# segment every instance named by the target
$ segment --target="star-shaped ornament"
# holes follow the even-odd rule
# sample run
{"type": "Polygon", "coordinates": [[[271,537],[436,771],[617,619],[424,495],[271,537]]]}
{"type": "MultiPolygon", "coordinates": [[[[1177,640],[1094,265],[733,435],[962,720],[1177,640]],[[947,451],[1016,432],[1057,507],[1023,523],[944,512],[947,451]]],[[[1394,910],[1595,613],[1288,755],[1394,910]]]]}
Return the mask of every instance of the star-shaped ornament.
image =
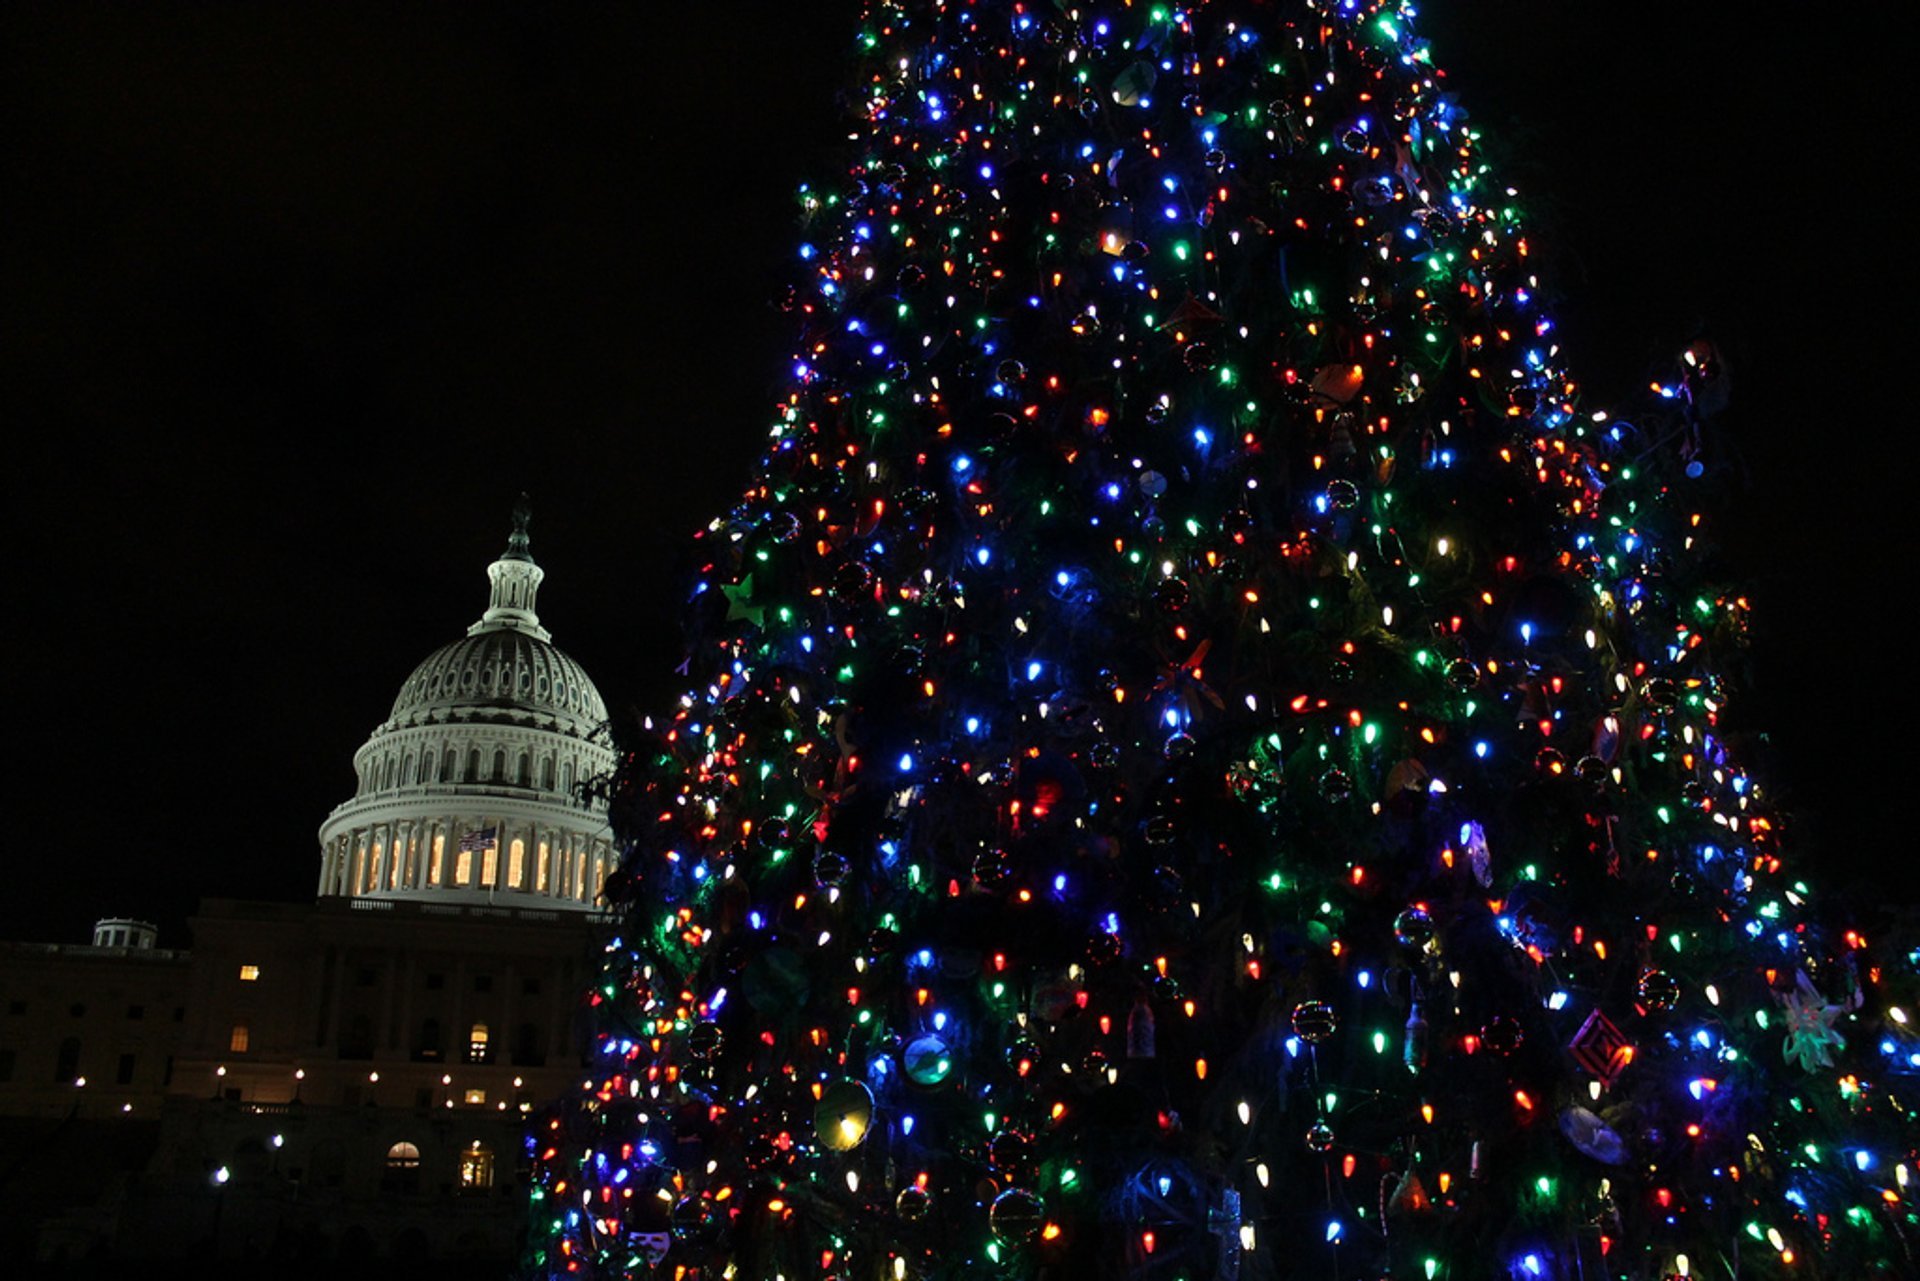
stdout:
{"type": "Polygon", "coordinates": [[[722,586],[721,590],[728,602],[727,621],[745,620],[757,627],[764,627],[765,606],[753,604],[754,585],[753,574],[748,574],[738,584],[722,586]]]}

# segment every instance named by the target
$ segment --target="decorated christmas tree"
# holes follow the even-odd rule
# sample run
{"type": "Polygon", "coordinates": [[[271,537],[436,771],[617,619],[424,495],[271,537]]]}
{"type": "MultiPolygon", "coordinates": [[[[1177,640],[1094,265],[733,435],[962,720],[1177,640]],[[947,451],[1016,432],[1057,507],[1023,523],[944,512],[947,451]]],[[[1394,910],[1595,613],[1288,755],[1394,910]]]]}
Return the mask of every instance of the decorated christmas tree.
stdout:
{"type": "Polygon", "coordinates": [[[1842,1278],[1916,1276],[1913,955],[1837,916],[1729,735],[1749,607],[1715,565],[1711,434],[1725,385],[1711,344],[1687,347],[1645,405],[1613,417],[1582,401],[1542,306],[1519,202],[1490,169],[1403,4],[1389,0],[875,0],[858,32],[846,174],[807,191],[793,353],[765,454],[739,504],[700,535],[685,697],[629,740],[613,797],[626,862],[607,890],[625,915],[594,992],[592,1077],[532,1133],[534,1270],[541,1274],[795,1281],[992,1278],[1842,1278]]]}

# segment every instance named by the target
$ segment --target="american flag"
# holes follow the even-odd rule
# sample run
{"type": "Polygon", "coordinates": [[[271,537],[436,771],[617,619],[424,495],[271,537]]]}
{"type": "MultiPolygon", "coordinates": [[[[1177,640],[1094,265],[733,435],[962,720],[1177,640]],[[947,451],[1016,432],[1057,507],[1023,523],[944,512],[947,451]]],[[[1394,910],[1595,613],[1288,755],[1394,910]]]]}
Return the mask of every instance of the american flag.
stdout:
{"type": "Polygon", "coordinates": [[[488,827],[483,829],[472,830],[463,835],[459,843],[460,850],[470,852],[487,850],[497,847],[497,827],[488,827]]]}

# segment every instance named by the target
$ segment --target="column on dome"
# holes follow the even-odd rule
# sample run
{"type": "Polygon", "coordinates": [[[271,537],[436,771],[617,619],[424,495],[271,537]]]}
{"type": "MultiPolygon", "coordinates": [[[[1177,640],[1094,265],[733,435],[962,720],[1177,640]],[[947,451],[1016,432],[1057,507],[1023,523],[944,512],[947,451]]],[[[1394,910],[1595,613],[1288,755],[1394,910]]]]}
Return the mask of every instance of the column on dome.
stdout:
{"type": "Polygon", "coordinates": [[[427,882],[428,867],[435,836],[438,830],[437,822],[430,820],[422,820],[418,853],[409,883],[409,889],[417,891],[424,888],[427,882]]]}
{"type": "Polygon", "coordinates": [[[400,843],[401,858],[397,860],[398,874],[394,879],[393,889],[410,889],[417,859],[416,838],[416,823],[412,820],[404,820],[401,825],[403,833],[400,843]]]}

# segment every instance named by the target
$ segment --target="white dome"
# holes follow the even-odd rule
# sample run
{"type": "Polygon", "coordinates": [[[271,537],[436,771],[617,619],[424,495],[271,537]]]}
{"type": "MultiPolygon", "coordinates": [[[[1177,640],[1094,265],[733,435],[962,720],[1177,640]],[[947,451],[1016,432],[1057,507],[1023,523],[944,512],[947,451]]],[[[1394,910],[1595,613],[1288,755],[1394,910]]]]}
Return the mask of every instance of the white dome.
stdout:
{"type": "Polygon", "coordinates": [[[615,757],[605,738],[605,704],[584,669],[552,643],[533,610],[543,572],[530,557],[523,503],[507,551],[488,568],[492,587],[487,611],[464,638],[443,646],[418,665],[402,686],[391,713],[355,755],[358,792],[331,814],[321,828],[321,896],[591,909],[614,862],[604,800],[587,785],[611,774],[615,757]]]}

